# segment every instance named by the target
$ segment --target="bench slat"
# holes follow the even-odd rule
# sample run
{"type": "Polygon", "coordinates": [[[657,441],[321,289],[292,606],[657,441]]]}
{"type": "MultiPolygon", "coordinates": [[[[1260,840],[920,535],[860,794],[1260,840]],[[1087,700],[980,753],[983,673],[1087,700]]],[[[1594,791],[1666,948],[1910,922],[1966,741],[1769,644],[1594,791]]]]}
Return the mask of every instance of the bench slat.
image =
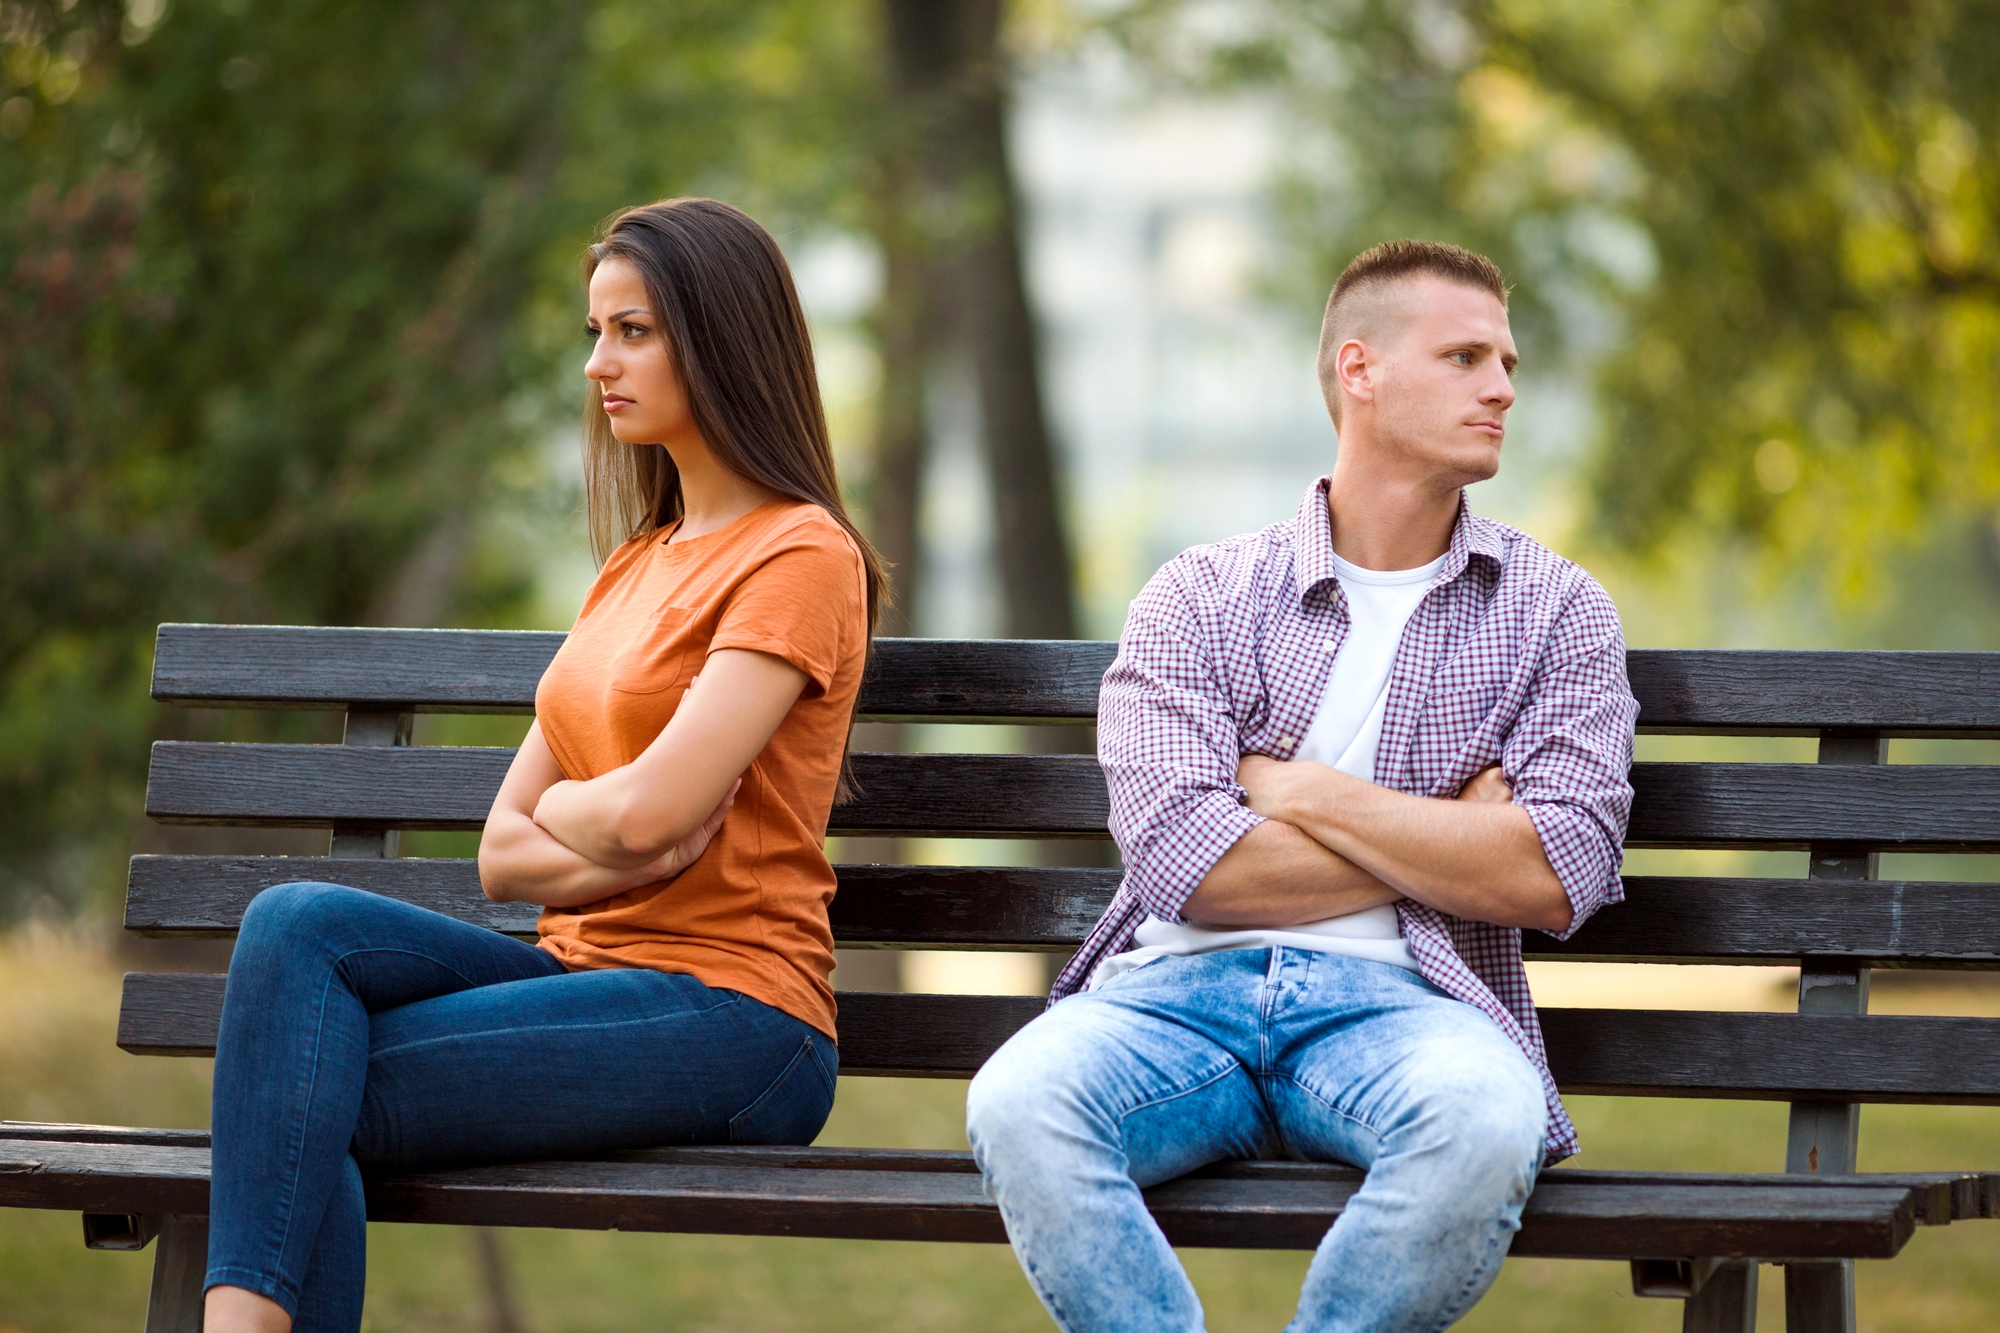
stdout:
{"type": "MultiPolygon", "coordinates": [[[[1917,1225],[1934,1225],[1993,1216],[2000,1197],[2000,1172],[1928,1172],[1797,1175],[1757,1173],[1603,1171],[1560,1166],[1543,1173],[1542,1185],[1651,1185],[1753,1188],[1774,1184],[1844,1187],[1886,1185],[1911,1189],[1917,1225]]],[[[654,1162],[671,1164],[799,1169],[929,1171],[976,1175],[977,1169],[970,1152],[862,1147],[785,1147],[735,1145],[631,1149],[589,1155],[589,1160],[654,1162]]],[[[0,1121],[0,1139],[78,1144],[169,1146],[208,1149],[211,1137],[208,1130],[147,1128],[67,1123],[0,1121]]],[[[1199,1175],[1212,1178],[1358,1183],[1364,1173],[1346,1164],[1267,1160],[1232,1160],[1201,1168],[1199,1175]]]]}
{"type": "MultiPolygon", "coordinates": [[[[1585,1094],[2000,1105],[2000,1019],[1545,1008],[1541,1012],[1553,1073],[1566,1092],[1585,1094]]],[[[1040,998],[843,992],[839,999],[842,1073],[926,1077],[969,1077],[1006,1038],[1043,1010],[1040,998]]],[[[126,977],[117,1044],[134,1054],[211,1055],[220,1011],[223,978],[218,974],[130,974],[126,977]]]]}
{"type": "MultiPolygon", "coordinates": [[[[500,747],[360,747],[156,741],[148,783],[147,814],[164,823],[299,826],[341,823],[429,829],[480,828],[514,752],[500,747]]],[[[833,811],[832,833],[1106,838],[1107,797],[1096,759],[1086,755],[935,755],[856,753],[852,759],[860,798],[833,811]]]]}
{"type": "MultiPolygon", "coordinates": [[[[1636,877],[1627,877],[1628,903],[1599,914],[1567,942],[1528,931],[1523,946],[1528,958],[1601,961],[1794,963],[1805,955],[1893,965],[2000,967],[2000,885],[1893,881],[1848,883],[1791,879],[1636,877]]],[[[1060,951],[1077,947],[1110,900],[1122,872],[1112,869],[842,865],[831,915],[836,942],[844,947],[931,947],[1060,951]]],[[[144,936],[219,937],[233,935],[250,900],[265,887],[294,880],[325,879],[384,894],[479,926],[531,938],[540,909],[528,903],[490,903],[480,890],[474,861],[443,859],[341,860],[277,857],[139,856],[131,864],[124,926],[144,936]]]]}
{"type": "MultiPolygon", "coordinates": [[[[974,1172],[886,1154],[868,1167],[855,1155],[822,1165],[764,1164],[742,1150],[624,1154],[621,1159],[443,1168],[371,1169],[366,1176],[369,1217],[378,1221],[1002,1243],[1006,1235],[974,1172]]],[[[1914,1231],[1916,1188],[1908,1184],[1799,1182],[1769,1176],[1753,1183],[1619,1179],[1611,1172],[1586,1181],[1557,1170],[1546,1175],[1526,1206],[1512,1254],[1607,1259],[1664,1254],[1756,1255],[1763,1258],[1891,1257],[1914,1231]]],[[[108,1212],[201,1212],[207,1208],[209,1151],[204,1147],[0,1139],[0,1205],[108,1212]]],[[[1265,1170],[1200,1172],[1145,1191],[1148,1204],[1170,1240],[1179,1245],[1312,1249],[1359,1186],[1355,1172],[1270,1162],[1265,1170]]]]}
{"type": "MultiPolygon", "coordinates": [[[[163,702],[208,707],[342,708],[350,704],[421,711],[529,712],[539,677],[565,636],[555,632],[391,629],[167,624],[159,627],[153,696],[163,702]]],[[[1971,735],[2000,730],[2000,664],[1979,653],[1832,651],[1632,650],[1627,665],[1644,730],[1804,735],[1826,729],[1869,729],[1893,735],[1971,735]]],[[[863,716],[878,719],[1033,720],[1089,721],[1095,714],[1099,679],[1115,653],[1115,644],[1091,641],[882,640],[860,705],[863,716]]]]}
{"type": "MultiPolygon", "coordinates": [[[[1797,848],[1813,842],[1844,842],[1870,848],[1951,851],[2000,846],[2000,766],[1643,763],[1633,766],[1635,800],[1627,846],[1797,848]]],[[[160,741],[154,744],[147,796],[147,815],[166,823],[314,826],[337,822],[407,828],[474,829],[480,827],[514,752],[500,747],[370,747],[160,741]]],[[[832,833],[1104,838],[1109,803],[1095,758],[1061,754],[857,754],[852,756],[861,797],[833,810],[832,833]]]]}
{"type": "MultiPolygon", "coordinates": [[[[836,866],[841,887],[831,912],[837,943],[844,947],[913,946],[1052,951],[1076,947],[1109,902],[1121,873],[1113,869],[1021,867],[939,867],[864,864],[836,866]]],[[[297,857],[134,856],[128,886],[125,928],[152,937],[222,937],[234,934],[251,899],[265,887],[296,880],[330,880],[438,911],[457,919],[524,938],[533,937],[540,908],[530,903],[490,903],[480,889],[476,862],[452,859],[341,860],[297,857]]]]}

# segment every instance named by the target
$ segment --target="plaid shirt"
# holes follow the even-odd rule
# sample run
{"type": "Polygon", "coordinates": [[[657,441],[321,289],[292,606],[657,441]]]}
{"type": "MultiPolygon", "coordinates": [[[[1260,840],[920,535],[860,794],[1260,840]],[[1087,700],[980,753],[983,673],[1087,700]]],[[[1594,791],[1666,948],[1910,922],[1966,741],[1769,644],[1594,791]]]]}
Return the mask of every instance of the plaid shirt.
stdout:
{"type": "MultiPolygon", "coordinates": [[[[1127,869],[1114,902],[1054,984],[1052,1004],[1080,989],[1100,960],[1124,949],[1147,914],[1178,925],[1182,905],[1220,857],[1262,818],[1248,809],[1235,770],[1244,753],[1290,758],[1313,719],[1351,619],[1333,565],[1326,478],[1307,492],[1293,521],[1183,553],[1160,571],[1136,598],[1099,702],[1099,757],[1110,790],[1111,827],[1127,869]]],[[[1628,782],[1637,706],[1627,683],[1621,629],[1612,600],[1591,576],[1512,527],[1473,516],[1462,498],[1447,560],[1403,632],[1392,671],[1374,781],[1410,794],[1450,799],[1478,771],[1499,761],[1574,908],[1571,933],[1602,906],[1624,900],[1619,871],[1632,791],[1628,782]]],[[[1520,929],[1464,920],[1406,899],[1398,904],[1403,935],[1425,979],[1490,1016],[1529,1056],[1543,1077],[1551,1113],[1546,1143],[1551,1161],[1574,1154],[1579,1143],[1551,1076],[1522,958],[1520,929]]]]}

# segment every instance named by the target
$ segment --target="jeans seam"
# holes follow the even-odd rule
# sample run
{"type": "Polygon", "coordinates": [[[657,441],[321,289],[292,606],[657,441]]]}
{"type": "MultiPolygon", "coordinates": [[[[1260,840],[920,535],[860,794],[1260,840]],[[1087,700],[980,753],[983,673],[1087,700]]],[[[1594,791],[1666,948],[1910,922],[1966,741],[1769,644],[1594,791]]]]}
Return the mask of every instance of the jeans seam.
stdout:
{"type": "MultiPolygon", "coordinates": [[[[406,1042],[370,1052],[370,1060],[482,1036],[517,1034],[528,1029],[519,1026],[510,1028],[489,1028],[476,1031],[455,1032],[441,1036],[406,1042]]],[[[660,1015],[591,1023],[552,1023],[535,1025],[532,1030],[538,1032],[589,1032],[644,1025],[660,1021],[660,1015]]],[[[729,1001],[698,1012],[711,1012],[729,1001]]]]}
{"type": "Polygon", "coordinates": [[[333,987],[349,959],[374,954],[394,954],[415,957],[440,968],[470,988],[478,985],[458,968],[422,952],[390,946],[375,946],[345,950],[332,956],[316,1010],[308,1076],[303,1098],[303,1113],[288,1140],[288,1177],[275,1198],[278,1212],[274,1269],[278,1272],[277,1283],[285,1285],[283,1266],[292,1224],[296,1221],[297,1196],[303,1163],[306,1128],[311,1123],[322,1059],[327,1007],[333,987]]]}
{"type": "Polygon", "coordinates": [[[735,1131],[738,1123],[763,1108],[789,1081],[802,1062],[811,1057],[812,1039],[807,1037],[781,1071],[751,1103],[729,1118],[731,1141],[735,1142],[735,1131]]]}

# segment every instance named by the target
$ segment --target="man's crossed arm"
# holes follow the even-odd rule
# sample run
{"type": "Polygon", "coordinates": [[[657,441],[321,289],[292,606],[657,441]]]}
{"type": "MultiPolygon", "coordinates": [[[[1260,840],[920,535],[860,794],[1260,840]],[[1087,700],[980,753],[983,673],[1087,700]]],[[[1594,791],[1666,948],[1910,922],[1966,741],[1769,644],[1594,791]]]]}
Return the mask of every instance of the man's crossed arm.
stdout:
{"type": "Polygon", "coordinates": [[[1251,755],[1243,757],[1237,774],[1252,810],[1264,818],[1214,864],[1182,908],[1184,918],[1208,926],[1283,927],[1363,910],[1406,897],[1462,919],[1562,932],[1570,926],[1574,910],[1527,811],[1511,803],[1511,792],[1497,765],[1476,775],[1452,802],[1414,796],[1366,782],[1324,765],[1251,755]]]}

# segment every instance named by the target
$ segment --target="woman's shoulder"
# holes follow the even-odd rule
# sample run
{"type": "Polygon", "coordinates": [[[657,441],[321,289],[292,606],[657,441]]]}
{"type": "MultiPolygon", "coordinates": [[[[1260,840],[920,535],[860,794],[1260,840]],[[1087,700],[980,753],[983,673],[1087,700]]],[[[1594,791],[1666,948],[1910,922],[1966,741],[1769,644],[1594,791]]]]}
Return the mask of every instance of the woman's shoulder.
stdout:
{"type": "Polygon", "coordinates": [[[813,502],[782,499],[772,503],[771,512],[752,539],[760,554],[767,558],[788,551],[816,552],[841,564],[859,568],[862,562],[859,548],[847,528],[821,505],[813,502]]]}

